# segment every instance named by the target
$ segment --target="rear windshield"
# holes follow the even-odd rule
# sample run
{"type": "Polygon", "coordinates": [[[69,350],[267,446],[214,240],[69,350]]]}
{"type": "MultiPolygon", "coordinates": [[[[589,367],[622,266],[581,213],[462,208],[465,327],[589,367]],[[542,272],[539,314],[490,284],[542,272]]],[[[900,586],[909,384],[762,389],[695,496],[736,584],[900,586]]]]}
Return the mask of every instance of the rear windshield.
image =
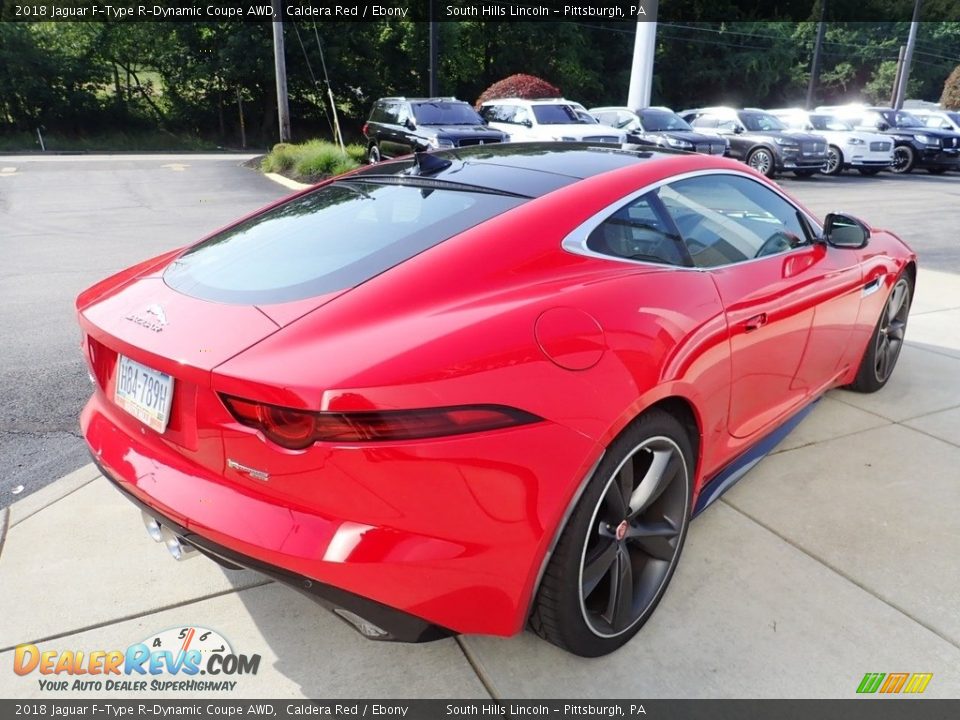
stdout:
{"type": "Polygon", "coordinates": [[[413,104],[413,110],[417,123],[423,125],[481,125],[485,122],[467,103],[446,103],[432,102],[413,104]]]}
{"type": "Polygon", "coordinates": [[[181,293],[212,301],[241,304],[266,304],[292,301],[354,287],[425,250],[469,228],[521,204],[526,198],[407,185],[384,185],[358,181],[339,181],[255,216],[188,249],[164,272],[165,283],[181,293]]]}

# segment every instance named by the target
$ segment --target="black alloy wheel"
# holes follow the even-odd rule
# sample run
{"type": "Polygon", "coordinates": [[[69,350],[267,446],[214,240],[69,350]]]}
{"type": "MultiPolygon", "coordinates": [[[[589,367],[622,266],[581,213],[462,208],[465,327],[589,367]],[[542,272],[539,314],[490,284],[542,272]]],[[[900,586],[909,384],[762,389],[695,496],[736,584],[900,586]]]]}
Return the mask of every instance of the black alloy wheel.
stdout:
{"type": "Polygon", "coordinates": [[[678,562],[690,517],[693,466],[691,445],[683,426],[673,416],[656,408],[640,417],[611,445],[573,513],[547,569],[535,605],[531,625],[544,638],[576,654],[591,657],[607,654],[627,642],[648,619],[663,595],[678,562]]]}
{"type": "Polygon", "coordinates": [[[899,174],[905,174],[909,173],[913,170],[915,163],[915,153],[911,147],[905,145],[894,148],[894,159],[893,164],[890,168],[892,172],[899,174]]]}
{"type": "Polygon", "coordinates": [[[897,363],[903,344],[912,298],[913,285],[909,276],[903,274],[895,284],[888,297],[863,358],[856,379],[848,388],[860,392],[875,392],[884,386],[890,378],[897,363]]]}

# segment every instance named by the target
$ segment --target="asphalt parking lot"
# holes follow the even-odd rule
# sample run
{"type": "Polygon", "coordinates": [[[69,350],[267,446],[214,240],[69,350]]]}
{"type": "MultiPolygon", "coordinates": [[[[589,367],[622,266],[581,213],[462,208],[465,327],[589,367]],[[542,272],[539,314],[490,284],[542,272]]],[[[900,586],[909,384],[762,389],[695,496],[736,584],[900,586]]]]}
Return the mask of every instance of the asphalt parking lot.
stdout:
{"type": "MultiPolygon", "coordinates": [[[[261,654],[259,673],[241,678],[231,697],[852,697],[865,672],[931,672],[926,697],[960,697],[960,543],[955,510],[960,500],[960,302],[960,176],[783,178],[784,187],[818,214],[842,209],[899,233],[920,253],[921,271],[905,348],[891,384],[875,396],[833,391],[773,453],[693,524],[678,572],[658,611],[636,639],[609,657],[589,661],[569,656],[528,633],[508,639],[469,636],[416,646],[371,643],[299,594],[253,573],[224,571],[202,558],[179,564],[147,539],[137,512],[86,463],[75,425],[88,386],[77,350],[71,300],[79,289],[112,271],[195,237],[287,192],[229,158],[0,159],[0,169],[17,168],[0,179],[0,211],[4,344],[0,392],[7,401],[0,416],[0,451],[5,471],[0,479],[0,507],[11,504],[0,560],[0,667],[10,668],[14,645],[30,641],[45,649],[106,649],[126,647],[168,628],[192,626],[216,629],[237,652],[261,654]]],[[[0,697],[52,697],[37,680],[0,671],[0,697]]]]}

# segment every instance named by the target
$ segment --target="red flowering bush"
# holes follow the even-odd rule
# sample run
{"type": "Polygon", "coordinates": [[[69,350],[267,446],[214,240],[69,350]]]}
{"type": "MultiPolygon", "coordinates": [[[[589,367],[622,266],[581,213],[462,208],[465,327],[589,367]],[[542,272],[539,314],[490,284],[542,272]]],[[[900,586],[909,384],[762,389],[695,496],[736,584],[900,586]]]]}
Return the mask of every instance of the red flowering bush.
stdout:
{"type": "Polygon", "coordinates": [[[515,74],[493,84],[484,91],[476,101],[476,107],[479,108],[482,103],[490,100],[506,98],[539,99],[544,98],[557,98],[562,96],[561,91],[555,86],[538,77],[525,74],[515,74]]]}
{"type": "Polygon", "coordinates": [[[960,109],[960,65],[953,70],[945,83],[944,88],[940,103],[945,109],[955,110],[960,109]]]}

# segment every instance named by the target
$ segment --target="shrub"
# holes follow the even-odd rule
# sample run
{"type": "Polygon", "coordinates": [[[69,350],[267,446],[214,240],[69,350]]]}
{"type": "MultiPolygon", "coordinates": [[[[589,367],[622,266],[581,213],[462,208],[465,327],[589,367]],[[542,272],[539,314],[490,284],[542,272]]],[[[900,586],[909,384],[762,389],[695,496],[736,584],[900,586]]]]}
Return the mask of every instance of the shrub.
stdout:
{"type": "Polygon", "coordinates": [[[296,159],[294,155],[294,146],[287,143],[277,143],[273,148],[270,154],[265,157],[261,168],[266,172],[280,173],[284,173],[290,170],[293,166],[296,159]]]}
{"type": "Polygon", "coordinates": [[[513,97],[527,99],[556,98],[562,96],[560,89],[541,78],[525,74],[515,74],[493,84],[484,91],[476,101],[476,107],[489,100],[513,97]]]}
{"type": "Polygon", "coordinates": [[[338,175],[358,167],[364,155],[364,147],[356,145],[349,146],[346,154],[336,145],[326,141],[313,140],[297,145],[283,143],[275,145],[271,153],[264,158],[261,164],[262,171],[283,174],[298,180],[309,182],[316,182],[328,176],[338,175]]]}
{"type": "Polygon", "coordinates": [[[952,72],[945,82],[943,93],[940,100],[940,104],[946,109],[953,110],[960,110],[960,66],[957,66],[952,72]]]}

